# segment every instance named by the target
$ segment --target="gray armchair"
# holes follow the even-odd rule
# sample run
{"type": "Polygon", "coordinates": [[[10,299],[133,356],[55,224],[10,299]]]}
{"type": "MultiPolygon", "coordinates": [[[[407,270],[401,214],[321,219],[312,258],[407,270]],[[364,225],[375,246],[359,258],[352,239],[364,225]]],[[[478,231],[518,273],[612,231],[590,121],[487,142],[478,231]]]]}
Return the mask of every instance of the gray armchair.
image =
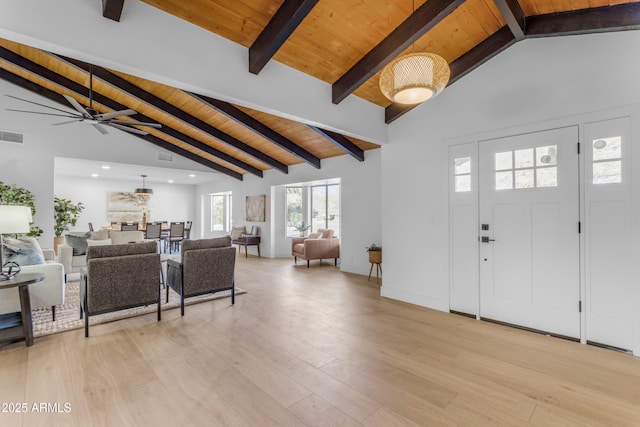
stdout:
{"type": "Polygon", "coordinates": [[[157,303],[158,308],[157,315],[159,321],[161,317],[160,276],[160,256],[157,252],[157,243],[152,242],[99,246],[89,246],[87,253],[87,271],[80,289],[81,306],[80,311],[80,318],[85,317],[85,338],[89,333],[89,316],[157,303]]]}
{"type": "Polygon", "coordinates": [[[181,313],[184,317],[184,298],[210,293],[214,293],[225,290],[231,290],[231,303],[235,303],[234,273],[236,250],[231,245],[231,240],[229,236],[220,238],[196,240],[183,240],[181,261],[169,259],[167,263],[167,302],[169,287],[180,295],[181,313]]]}

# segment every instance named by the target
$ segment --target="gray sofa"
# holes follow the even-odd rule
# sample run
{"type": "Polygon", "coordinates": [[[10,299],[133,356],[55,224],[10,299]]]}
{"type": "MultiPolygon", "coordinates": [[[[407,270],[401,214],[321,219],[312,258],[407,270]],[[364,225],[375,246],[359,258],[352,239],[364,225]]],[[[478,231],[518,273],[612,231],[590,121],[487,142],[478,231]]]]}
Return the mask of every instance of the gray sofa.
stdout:
{"type": "Polygon", "coordinates": [[[169,287],[180,295],[181,307],[181,313],[184,317],[184,298],[194,296],[226,290],[231,290],[231,303],[235,303],[235,290],[234,277],[236,250],[231,244],[231,240],[229,236],[219,238],[195,240],[184,240],[182,244],[182,252],[180,261],[169,259],[167,263],[167,302],[169,287]]]}
{"type": "Polygon", "coordinates": [[[157,304],[158,309],[157,314],[158,322],[161,318],[160,279],[160,256],[157,252],[157,242],[144,242],[118,245],[90,246],[87,252],[87,271],[83,279],[80,290],[81,305],[80,312],[80,318],[85,317],[85,337],[89,336],[89,316],[145,305],[157,304]]]}

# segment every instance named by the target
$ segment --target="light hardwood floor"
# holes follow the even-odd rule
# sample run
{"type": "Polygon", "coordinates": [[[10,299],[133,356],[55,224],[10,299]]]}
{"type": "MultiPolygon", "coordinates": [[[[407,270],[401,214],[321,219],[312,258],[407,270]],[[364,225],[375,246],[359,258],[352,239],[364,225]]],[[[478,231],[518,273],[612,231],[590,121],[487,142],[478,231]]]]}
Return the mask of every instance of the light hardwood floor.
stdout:
{"type": "Polygon", "coordinates": [[[0,412],[0,426],[282,426],[295,425],[378,426],[503,425],[570,426],[577,425],[640,426],[640,358],[381,298],[378,287],[364,276],[341,273],[331,262],[293,265],[293,261],[238,257],[237,285],[249,292],[237,297],[233,307],[228,298],[187,307],[183,319],[177,309],[163,313],[163,320],[157,323],[154,314],[91,327],[91,337],[85,340],[82,329],[37,339],[33,348],[18,342],[0,347],[0,409],[12,409],[8,403],[27,403],[26,414],[0,412]],[[57,403],[61,412],[35,412],[32,404],[57,403]],[[64,412],[64,403],[70,404],[70,412],[64,412]]]}

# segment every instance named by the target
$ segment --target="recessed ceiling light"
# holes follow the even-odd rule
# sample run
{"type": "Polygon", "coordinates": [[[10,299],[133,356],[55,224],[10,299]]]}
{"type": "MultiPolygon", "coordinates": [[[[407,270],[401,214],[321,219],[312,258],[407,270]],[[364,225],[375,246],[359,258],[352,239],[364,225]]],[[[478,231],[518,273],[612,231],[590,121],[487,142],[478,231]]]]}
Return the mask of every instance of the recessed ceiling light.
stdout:
{"type": "Polygon", "coordinates": [[[102,169],[107,170],[109,170],[111,167],[108,165],[104,165],[103,164],[102,169]]]}
{"type": "Polygon", "coordinates": [[[95,178],[99,177],[99,175],[94,173],[90,175],[92,176],[91,177],[95,178]]]}
{"type": "Polygon", "coordinates": [[[195,178],[197,176],[194,174],[189,174],[190,179],[191,178],[195,178]]]}
{"type": "Polygon", "coordinates": [[[174,180],[170,180],[172,179],[168,180],[168,183],[174,183],[174,180]]]}

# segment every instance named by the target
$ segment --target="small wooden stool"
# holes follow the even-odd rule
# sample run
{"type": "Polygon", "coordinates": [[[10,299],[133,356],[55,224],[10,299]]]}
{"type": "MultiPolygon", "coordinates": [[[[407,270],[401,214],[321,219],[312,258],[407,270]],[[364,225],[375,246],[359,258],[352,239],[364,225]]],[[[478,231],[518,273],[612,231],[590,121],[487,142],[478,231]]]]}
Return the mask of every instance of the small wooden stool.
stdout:
{"type": "Polygon", "coordinates": [[[382,266],[381,268],[382,259],[382,252],[380,251],[369,251],[369,260],[371,264],[370,271],[368,279],[368,281],[370,280],[374,264],[375,264],[376,268],[376,283],[378,283],[379,275],[380,274],[381,276],[382,272],[382,266]]]}

